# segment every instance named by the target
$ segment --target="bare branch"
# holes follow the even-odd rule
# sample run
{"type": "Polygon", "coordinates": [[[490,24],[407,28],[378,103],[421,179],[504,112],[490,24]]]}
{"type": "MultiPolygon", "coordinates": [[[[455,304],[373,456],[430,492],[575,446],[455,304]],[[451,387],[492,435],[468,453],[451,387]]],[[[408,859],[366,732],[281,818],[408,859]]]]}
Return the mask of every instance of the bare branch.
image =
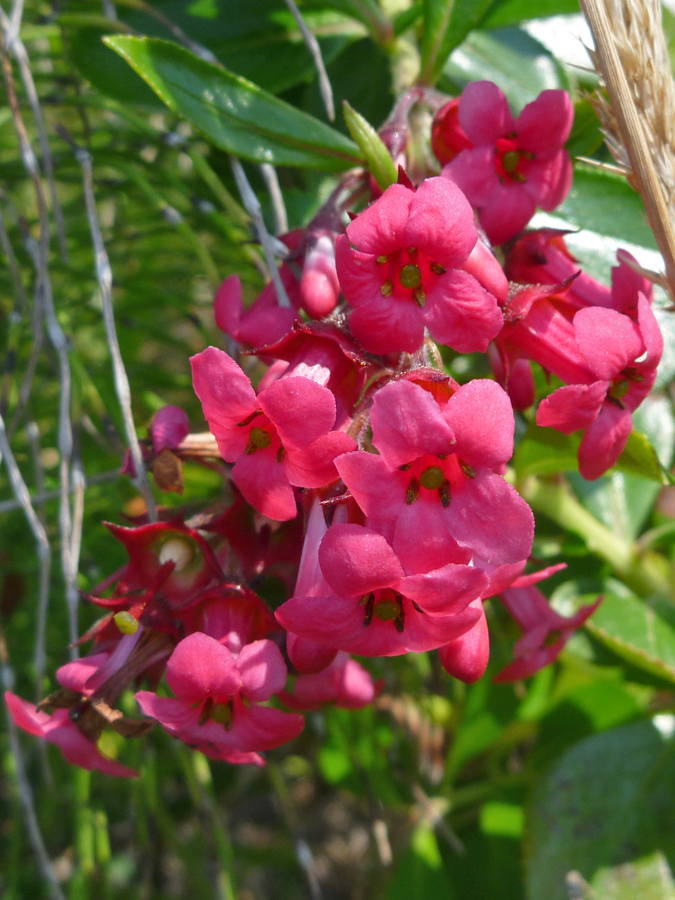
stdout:
{"type": "Polygon", "coordinates": [[[259,166],[270,196],[275,224],[275,235],[288,233],[288,220],[285,205],[276,170],[270,163],[264,163],[259,166]]]}
{"type": "Polygon", "coordinates": [[[145,502],[150,520],[157,521],[157,510],[150,486],[140,445],[137,435],[131,407],[131,392],[128,377],[121,354],[116,330],[112,297],[112,272],[98,222],[96,211],[91,156],[87,151],[77,146],[65,129],[60,128],[59,132],[73,148],[77,159],[82,169],[86,209],[94,248],[96,273],[101,295],[106,335],[112,361],[115,388],[122,413],[127,441],[132,457],[135,473],[134,481],[145,502]]]}
{"type": "Polygon", "coordinates": [[[277,298],[280,307],[290,308],[291,304],[281,279],[275,260],[275,254],[285,256],[288,252],[288,248],[275,238],[270,236],[265,225],[259,201],[248,180],[242,165],[236,157],[230,156],[230,162],[237,186],[244,206],[251,217],[258,239],[262,245],[267,265],[276,290],[277,298]],[[280,253],[279,247],[283,248],[283,253],[280,253]]]}
{"type": "Polygon", "coordinates": [[[317,70],[319,87],[321,95],[330,122],[335,120],[335,112],[332,88],[323,60],[320,47],[316,38],[305,22],[294,0],[286,0],[286,3],[298,26],[304,41],[311,55],[317,70]]]}
{"type": "MultiPolygon", "coordinates": [[[[85,490],[91,486],[116,480],[122,477],[120,469],[115,470],[102,473],[85,478],[84,486],[85,490]]],[[[46,503],[60,498],[61,493],[60,489],[47,490],[30,496],[30,501],[33,506],[46,503]]],[[[22,505],[18,499],[0,501],[0,514],[12,511],[18,508],[22,505]]],[[[77,488],[74,482],[71,486],[71,492],[75,492],[77,488]]]]}
{"type": "Polygon", "coordinates": [[[38,694],[42,691],[45,666],[45,635],[46,619],[49,597],[49,590],[51,563],[51,550],[45,530],[32,505],[27,487],[12,452],[6,433],[4,421],[0,415],[0,457],[4,459],[13,493],[19,505],[23,510],[37,545],[37,553],[40,564],[40,579],[37,624],[34,656],[38,694]]]}
{"type": "MultiPolygon", "coordinates": [[[[49,884],[51,897],[55,900],[65,900],[52,866],[40,830],[30,783],[26,772],[22,753],[15,724],[11,715],[7,709],[7,723],[10,749],[15,761],[16,782],[25,824],[32,847],[44,880],[49,884]]],[[[3,691],[11,691],[14,686],[14,675],[10,665],[4,636],[0,627],[0,681],[3,691]]]]}

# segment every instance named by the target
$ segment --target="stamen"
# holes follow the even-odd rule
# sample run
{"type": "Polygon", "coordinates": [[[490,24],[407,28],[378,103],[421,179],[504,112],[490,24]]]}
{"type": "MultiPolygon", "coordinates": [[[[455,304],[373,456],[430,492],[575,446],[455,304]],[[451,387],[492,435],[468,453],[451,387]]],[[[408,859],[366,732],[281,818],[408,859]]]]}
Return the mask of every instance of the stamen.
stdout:
{"type": "Polygon", "coordinates": [[[439,496],[442,504],[444,508],[449,508],[451,500],[450,488],[450,484],[447,480],[439,487],[439,496]]]}
{"type": "Polygon", "coordinates": [[[262,414],[262,410],[258,408],[255,410],[248,416],[243,420],[241,422],[237,423],[237,427],[243,427],[247,426],[258,416],[262,414]]]}
{"type": "Polygon", "coordinates": [[[430,262],[430,269],[434,274],[439,275],[443,275],[447,273],[447,268],[433,262],[430,262]]]}
{"type": "Polygon", "coordinates": [[[459,464],[460,468],[465,475],[470,478],[474,479],[476,476],[476,472],[474,467],[462,460],[459,460],[459,464]]]}
{"type": "Polygon", "coordinates": [[[385,265],[388,261],[388,256],[384,255],[383,255],[376,257],[376,262],[380,265],[385,265]]]}
{"type": "Polygon", "coordinates": [[[407,505],[412,505],[417,499],[419,495],[420,487],[419,481],[414,477],[412,477],[406,491],[405,501],[407,505]]]}
{"type": "Polygon", "coordinates": [[[382,285],[380,289],[382,295],[386,297],[391,296],[393,289],[393,284],[390,279],[386,279],[382,285]]]}
{"type": "Polygon", "coordinates": [[[426,296],[424,292],[421,288],[415,288],[414,293],[414,298],[417,303],[421,308],[425,307],[426,303],[426,296]]]}

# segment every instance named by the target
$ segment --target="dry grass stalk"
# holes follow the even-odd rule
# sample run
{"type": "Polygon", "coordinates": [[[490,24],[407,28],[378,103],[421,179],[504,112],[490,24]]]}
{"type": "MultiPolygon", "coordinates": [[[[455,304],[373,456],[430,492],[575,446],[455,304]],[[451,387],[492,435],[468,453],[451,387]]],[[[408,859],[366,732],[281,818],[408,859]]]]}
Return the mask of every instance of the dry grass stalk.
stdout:
{"type": "Polygon", "coordinates": [[[595,43],[592,59],[607,88],[609,104],[600,98],[597,106],[603,125],[609,149],[631,183],[639,192],[644,202],[649,222],[664,260],[671,295],[675,298],[675,90],[661,20],[659,0],[580,0],[581,8],[589,23],[595,43]]]}

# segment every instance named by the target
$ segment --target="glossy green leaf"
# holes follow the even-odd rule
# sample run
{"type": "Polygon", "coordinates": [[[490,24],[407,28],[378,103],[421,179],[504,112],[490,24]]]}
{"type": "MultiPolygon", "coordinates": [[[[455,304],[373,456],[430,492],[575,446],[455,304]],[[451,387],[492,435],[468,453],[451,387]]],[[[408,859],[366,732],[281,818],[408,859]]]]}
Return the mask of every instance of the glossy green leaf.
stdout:
{"type": "Polygon", "coordinates": [[[565,435],[551,428],[542,428],[531,422],[515,452],[514,464],[518,478],[525,478],[531,475],[553,474],[557,472],[576,472],[578,468],[577,454],[580,440],[578,435],[565,435]]]}
{"type": "Polygon", "coordinates": [[[636,666],[671,682],[675,682],[675,629],[654,609],[631,595],[623,596],[607,593],[595,614],[586,624],[586,629],[619,656],[636,666]]]}
{"type": "Polygon", "coordinates": [[[577,0],[537,0],[536,4],[528,0],[498,0],[492,6],[490,11],[481,25],[486,28],[500,28],[518,24],[522,22],[537,18],[544,18],[557,15],[572,13],[578,13],[579,8],[577,0]]]}
{"type": "Polygon", "coordinates": [[[626,447],[620,457],[617,466],[624,471],[635,473],[662,483],[667,483],[656,451],[647,436],[639,431],[633,430],[628,440],[626,447]]]}
{"type": "Polygon", "coordinates": [[[585,97],[574,103],[574,119],[571,132],[565,147],[573,159],[578,156],[591,156],[601,145],[604,139],[600,129],[600,125],[591,100],[585,97]]]}
{"type": "Polygon", "coordinates": [[[518,111],[527,103],[533,100],[545,89],[567,88],[568,84],[564,71],[545,47],[520,28],[511,28],[489,33],[478,31],[472,33],[461,46],[456,49],[443,68],[443,78],[438,86],[444,89],[460,91],[470,81],[486,79],[494,81],[503,90],[513,110],[518,111]]]}
{"type": "Polygon", "coordinates": [[[345,100],[343,104],[343,113],[349,132],[363,155],[370,171],[379,187],[384,190],[397,181],[397,170],[390,153],[377,132],[367,120],[361,115],[345,100]]]}
{"type": "Polygon", "coordinates": [[[310,167],[325,171],[342,171],[360,162],[358,149],[353,143],[330,127],[276,98],[239,76],[204,61],[175,44],[153,39],[116,36],[106,40],[147,82],[167,106],[197,127],[218,147],[252,161],[302,167],[310,167]]]}
{"type": "Polygon", "coordinates": [[[491,5],[492,0],[437,0],[424,0],[424,31],[422,41],[422,70],[421,79],[433,85],[438,79],[451,52],[462,43],[468,34],[481,23],[491,5]]]}
{"type": "Polygon", "coordinates": [[[672,738],[672,716],[665,716],[658,729],[650,721],[624,726],[587,739],[566,752],[553,769],[537,786],[530,806],[526,829],[526,860],[528,897],[532,900],[569,900],[568,886],[577,885],[581,888],[577,896],[619,900],[672,900],[673,883],[666,857],[672,860],[675,849],[675,828],[670,801],[675,785],[675,751],[672,738]]]}
{"type": "Polygon", "coordinates": [[[556,210],[556,216],[564,219],[574,226],[656,250],[654,237],[647,223],[643,205],[639,196],[624,179],[618,176],[580,165],[575,168],[573,185],[568,197],[556,210]]]}

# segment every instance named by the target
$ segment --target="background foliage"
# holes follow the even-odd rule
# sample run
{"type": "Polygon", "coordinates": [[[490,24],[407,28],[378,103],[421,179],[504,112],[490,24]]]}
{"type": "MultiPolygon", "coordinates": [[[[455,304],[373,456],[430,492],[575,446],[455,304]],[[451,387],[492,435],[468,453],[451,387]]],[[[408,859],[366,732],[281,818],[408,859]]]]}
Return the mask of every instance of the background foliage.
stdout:
{"type": "MultiPolygon", "coordinates": [[[[486,678],[470,687],[452,680],[426,655],[367,662],[386,687],[376,707],[354,713],[336,709],[311,715],[302,738],[272,755],[266,770],[210,765],[157,730],[142,743],[107,739],[106,751],[141,769],[141,779],[127,784],[68,768],[58,754],[21,739],[40,826],[64,894],[71,898],[227,897],[254,898],[423,898],[436,895],[458,900],[562,900],[572,898],[663,900],[674,897],[675,823],[675,612],[673,592],[675,498],[668,473],[675,447],[672,384],[675,373],[675,325],[664,308],[659,311],[667,343],[656,393],[635,416],[639,431],[617,468],[593,484],[577,476],[574,439],[532,430],[521,419],[512,475],[537,514],[536,559],[547,565],[566,560],[569,569],[552,580],[556,608],[565,613],[603,592],[604,603],[555,664],[525,683],[495,685],[490,678],[508,662],[516,631],[497,606],[490,607],[492,658],[486,678]]],[[[212,322],[212,293],[224,276],[239,272],[249,299],[263,286],[265,267],[233,179],[227,153],[240,155],[272,228],[267,190],[257,162],[277,165],[291,228],[305,224],[358,154],[341,116],[329,125],[321,101],[314,65],[284,0],[65,0],[52,4],[27,0],[21,31],[41,104],[64,224],[60,236],[52,203],[50,272],[58,320],[68,340],[75,456],[88,481],[77,587],[87,591],[124,561],[100,522],[138,513],[136,491],[118,472],[125,446],[103,323],[80,166],[67,137],[92,155],[98,216],[113,271],[115,314],[140,434],[159,407],[172,402],[187,409],[194,431],[204,427],[189,378],[188,355],[223,340],[212,322]]],[[[339,110],[344,99],[376,127],[383,123],[419,47],[421,69],[442,90],[454,94],[476,77],[496,80],[517,108],[552,86],[571,90],[578,113],[568,147],[575,156],[608,158],[586,92],[596,84],[592,73],[569,66],[538,39],[528,18],[576,14],[573,0],[423,0],[397,8],[371,0],[306,0],[301,11],[320,44],[339,110]]],[[[39,574],[35,542],[1,469],[0,612],[18,693],[30,698],[52,688],[52,672],[67,659],[68,629],[58,523],[58,359],[36,324],[34,249],[39,217],[5,95],[0,102],[0,208],[25,297],[17,287],[5,245],[0,282],[0,407],[15,455],[53,546],[45,685],[37,685],[34,652],[39,574]],[[21,388],[34,363],[29,392],[21,388]]],[[[591,273],[606,280],[618,246],[628,247],[646,267],[655,265],[655,244],[637,196],[622,179],[577,161],[574,188],[558,213],[574,250],[591,273]]],[[[0,895],[7,900],[50,896],[23,827],[14,758],[5,731],[0,736],[0,895]]],[[[195,509],[217,499],[220,478],[206,469],[187,466],[184,497],[156,492],[157,502],[195,509]]],[[[15,66],[19,102],[36,152],[40,149],[36,124],[15,66]]],[[[447,359],[451,373],[462,381],[479,374],[472,361],[447,359]]],[[[82,631],[96,618],[91,609],[80,609],[82,631]]]]}

